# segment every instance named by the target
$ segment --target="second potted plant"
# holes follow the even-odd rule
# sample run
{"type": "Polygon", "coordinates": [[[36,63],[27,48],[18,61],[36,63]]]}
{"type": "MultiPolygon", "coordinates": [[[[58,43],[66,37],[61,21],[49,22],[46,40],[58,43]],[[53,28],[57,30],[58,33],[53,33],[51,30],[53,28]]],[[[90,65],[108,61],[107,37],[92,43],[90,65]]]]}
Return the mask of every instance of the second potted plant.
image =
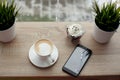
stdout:
{"type": "Polygon", "coordinates": [[[117,27],[118,29],[120,22],[119,24],[120,18],[120,7],[117,7],[117,4],[114,2],[113,4],[111,0],[111,2],[106,4],[104,3],[102,7],[99,7],[96,1],[93,3],[93,9],[96,14],[95,18],[95,22],[96,26],[95,25],[93,36],[96,41],[100,43],[107,43],[111,38],[114,33],[115,31],[116,33],[117,27]]]}
{"type": "Polygon", "coordinates": [[[18,13],[19,10],[16,9],[16,5],[14,4],[14,0],[11,1],[13,2],[10,3],[6,1],[8,0],[0,0],[0,42],[8,42],[14,39],[15,37],[15,24],[14,26],[16,15],[17,17],[18,13]]]}

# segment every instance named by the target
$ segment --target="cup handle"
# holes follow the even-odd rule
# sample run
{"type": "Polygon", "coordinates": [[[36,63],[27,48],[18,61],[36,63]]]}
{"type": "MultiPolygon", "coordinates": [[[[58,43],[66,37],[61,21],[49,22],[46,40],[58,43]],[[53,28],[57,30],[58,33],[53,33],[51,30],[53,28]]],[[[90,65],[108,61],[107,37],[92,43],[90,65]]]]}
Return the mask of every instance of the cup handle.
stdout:
{"type": "Polygon", "coordinates": [[[48,57],[48,60],[50,64],[54,62],[54,60],[51,56],[50,54],[48,57]]]}

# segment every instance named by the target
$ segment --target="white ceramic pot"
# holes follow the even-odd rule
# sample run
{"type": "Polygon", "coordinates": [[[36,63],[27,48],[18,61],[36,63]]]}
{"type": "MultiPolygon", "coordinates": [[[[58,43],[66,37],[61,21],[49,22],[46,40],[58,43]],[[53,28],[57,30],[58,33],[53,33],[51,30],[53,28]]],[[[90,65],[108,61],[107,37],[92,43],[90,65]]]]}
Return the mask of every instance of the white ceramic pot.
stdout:
{"type": "Polygon", "coordinates": [[[101,30],[99,27],[95,26],[94,28],[93,37],[97,42],[102,43],[107,43],[111,38],[115,32],[116,31],[109,32],[101,30]]]}
{"type": "Polygon", "coordinates": [[[12,41],[15,37],[16,33],[15,35],[15,25],[14,25],[8,29],[1,31],[0,32],[0,42],[8,42],[12,41]]]}

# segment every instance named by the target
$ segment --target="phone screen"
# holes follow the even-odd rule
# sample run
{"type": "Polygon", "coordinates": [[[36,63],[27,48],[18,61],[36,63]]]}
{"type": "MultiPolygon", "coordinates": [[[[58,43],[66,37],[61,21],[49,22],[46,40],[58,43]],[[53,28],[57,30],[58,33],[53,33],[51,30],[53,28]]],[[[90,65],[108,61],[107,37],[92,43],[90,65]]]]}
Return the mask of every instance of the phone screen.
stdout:
{"type": "Polygon", "coordinates": [[[79,74],[87,60],[91,54],[92,53],[88,50],[86,50],[88,49],[81,46],[77,46],[74,50],[70,57],[67,61],[63,67],[63,70],[75,76],[77,76],[79,74]]]}

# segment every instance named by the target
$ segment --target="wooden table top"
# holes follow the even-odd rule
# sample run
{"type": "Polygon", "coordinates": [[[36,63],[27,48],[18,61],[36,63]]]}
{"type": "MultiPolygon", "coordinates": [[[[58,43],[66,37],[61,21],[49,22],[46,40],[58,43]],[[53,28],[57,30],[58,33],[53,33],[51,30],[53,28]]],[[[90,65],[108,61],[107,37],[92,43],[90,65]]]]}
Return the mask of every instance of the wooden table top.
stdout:
{"type": "MultiPolygon", "coordinates": [[[[70,76],[62,71],[62,67],[70,55],[73,50],[75,46],[71,43],[70,39],[67,38],[66,29],[66,25],[74,23],[75,22],[17,22],[16,25],[16,37],[12,42],[8,43],[0,43],[0,76],[43,76],[70,76]],[[31,46],[34,43],[38,40],[44,38],[51,40],[55,44],[58,49],[59,53],[59,58],[55,65],[51,67],[44,69],[38,68],[32,65],[30,62],[28,58],[28,53],[31,46]]],[[[85,30],[86,28],[86,32],[84,35],[81,39],[81,44],[89,48],[94,52],[84,68],[80,74],[80,76],[90,76],[109,75],[120,75],[120,36],[120,29],[116,32],[108,44],[100,44],[95,41],[92,36],[92,35],[94,24],[93,22],[77,22],[84,26],[85,30]]]]}

